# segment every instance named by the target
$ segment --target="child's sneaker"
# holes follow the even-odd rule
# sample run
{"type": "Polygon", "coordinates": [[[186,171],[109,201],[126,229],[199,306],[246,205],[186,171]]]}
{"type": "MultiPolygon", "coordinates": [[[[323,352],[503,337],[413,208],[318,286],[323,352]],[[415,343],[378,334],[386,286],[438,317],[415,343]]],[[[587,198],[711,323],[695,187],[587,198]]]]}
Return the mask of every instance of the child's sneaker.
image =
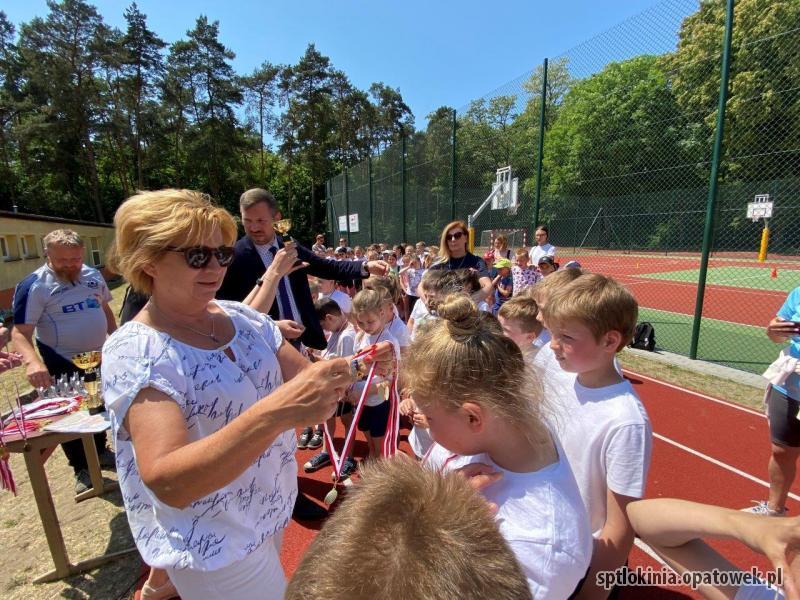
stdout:
{"type": "Polygon", "coordinates": [[[313,433],[307,444],[307,448],[311,449],[315,449],[321,447],[323,442],[323,434],[322,430],[318,429],[313,433]]]}
{"type": "Polygon", "coordinates": [[[327,452],[323,451],[313,457],[305,463],[303,467],[305,472],[314,472],[327,465],[331,462],[329,454],[327,452]]]}
{"type": "Polygon", "coordinates": [[[351,475],[357,471],[357,464],[354,459],[348,457],[344,461],[340,475],[340,479],[344,480],[348,479],[351,475]]]}
{"type": "Polygon", "coordinates": [[[759,515],[770,516],[785,516],[788,511],[789,510],[785,507],[778,511],[770,508],[767,501],[752,501],[754,506],[740,510],[740,511],[759,515]]]}
{"type": "Polygon", "coordinates": [[[298,440],[297,445],[297,449],[307,449],[309,440],[312,436],[312,427],[306,427],[302,432],[298,440]]]}

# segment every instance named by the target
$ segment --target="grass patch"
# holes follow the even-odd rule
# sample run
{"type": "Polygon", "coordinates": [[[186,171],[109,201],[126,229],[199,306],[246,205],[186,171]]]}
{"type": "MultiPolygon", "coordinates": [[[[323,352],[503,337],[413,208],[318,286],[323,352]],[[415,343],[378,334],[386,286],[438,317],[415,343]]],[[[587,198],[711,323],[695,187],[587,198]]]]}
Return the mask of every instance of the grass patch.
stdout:
{"type": "Polygon", "coordinates": [[[758,410],[763,410],[763,390],[711,375],[700,373],[684,368],[649,359],[630,352],[623,351],[618,355],[623,368],[671,383],[680,387],[692,390],[758,410]]]}
{"type": "MultiPolygon", "coordinates": [[[[764,328],[733,323],[704,317],[701,324],[698,352],[698,359],[728,366],[742,370],[760,374],[774,361],[781,347],[769,340],[764,333],[764,328]]],[[[654,325],[657,347],[670,352],[689,356],[693,316],[639,306],[639,321],[649,321],[654,325]]]]}

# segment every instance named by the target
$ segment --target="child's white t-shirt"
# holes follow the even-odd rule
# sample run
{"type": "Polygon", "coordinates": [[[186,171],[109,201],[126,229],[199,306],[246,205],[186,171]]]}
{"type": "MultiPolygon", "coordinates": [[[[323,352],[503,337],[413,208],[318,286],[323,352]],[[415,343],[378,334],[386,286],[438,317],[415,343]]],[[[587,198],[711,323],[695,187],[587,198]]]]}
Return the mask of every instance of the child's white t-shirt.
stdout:
{"type": "Polygon", "coordinates": [[[355,345],[356,331],[352,324],[348,323],[343,329],[337,332],[333,332],[327,340],[327,348],[321,353],[321,358],[326,359],[341,357],[347,357],[352,356],[355,352],[355,345]]]}
{"type": "Polygon", "coordinates": [[[413,320],[413,324],[409,336],[410,340],[413,340],[417,332],[422,324],[437,317],[432,316],[424,302],[421,299],[416,302],[409,318],[409,321],[413,320]]]}
{"type": "Polygon", "coordinates": [[[586,574],[591,560],[593,544],[587,515],[573,474],[562,450],[558,447],[559,461],[535,472],[517,473],[503,469],[496,465],[487,454],[468,456],[454,455],[438,444],[434,444],[425,463],[433,469],[454,470],[472,463],[483,463],[502,473],[501,479],[480,491],[488,500],[498,506],[495,517],[500,531],[514,553],[523,570],[534,598],[567,598],[586,574]]]}
{"type": "Polygon", "coordinates": [[[387,326],[388,330],[398,342],[400,348],[404,348],[410,345],[410,338],[407,326],[396,314],[387,326]]]}
{"type": "Polygon", "coordinates": [[[434,443],[433,438],[432,438],[428,429],[414,425],[408,435],[408,441],[413,451],[418,458],[423,458],[434,443]]]}
{"type": "MultiPolygon", "coordinates": [[[[387,325],[379,334],[369,335],[362,331],[357,334],[355,340],[355,353],[379,342],[390,341],[394,347],[395,357],[399,362],[400,356],[400,346],[396,338],[392,335],[387,325]]],[[[372,390],[365,400],[365,405],[371,407],[380,405],[386,400],[373,385],[386,380],[382,377],[376,375],[373,379],[373,383],[372,390]]],[[[349,396],[352,400],[354,405],[358,400],[366,384],[366,379],[355,383],[349,396]]]]}
{"type": "Polygon", "coordinates": [[[335,288],[330,294],[319,294],[319,298],[329,298],[335,301],[344,314],[349,315],[352,310],[352,299],[347,294],[335,288]]]}
{"type": "Polygon", "coordinates": [[[628,380],[600,388],[587,388],[578,383],[576,375],[562,372],[547,380],[545,387],[554,405],[556,418],[554,428],[571,466],[587,509],[593,534],[597,536],[605,524],[607,515],[607,491],[636,498],[643,498],[651,458],[652,446],[652,427],[645,409],[628,380]]]}

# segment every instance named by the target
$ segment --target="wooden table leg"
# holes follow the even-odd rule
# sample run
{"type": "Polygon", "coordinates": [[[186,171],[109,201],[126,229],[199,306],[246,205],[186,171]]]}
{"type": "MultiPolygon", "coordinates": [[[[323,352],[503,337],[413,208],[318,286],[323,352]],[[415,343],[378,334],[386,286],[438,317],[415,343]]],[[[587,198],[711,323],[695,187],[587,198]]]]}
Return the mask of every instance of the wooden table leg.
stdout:
{"type": "Polygon", "coordinates": [[[38,510],[50,551],[55,567],[55,571],[36,580],[36,582],[45,581],[62,578],[70,574],[72,565],[70,564],[45,471],[43,458],[39,451],[23,452],[31,485],[37,505],[38,510]]]}
{"type": "Polygon", "coordinates": [[[96,447],[94,440],[94,434],[81,436],[88,469],[93,488],[75,496],[75,501],[80,502],[87,499],[101,495],[118,487],[118,483],[112,482],[106,485],[103,479],[96,447]]]}

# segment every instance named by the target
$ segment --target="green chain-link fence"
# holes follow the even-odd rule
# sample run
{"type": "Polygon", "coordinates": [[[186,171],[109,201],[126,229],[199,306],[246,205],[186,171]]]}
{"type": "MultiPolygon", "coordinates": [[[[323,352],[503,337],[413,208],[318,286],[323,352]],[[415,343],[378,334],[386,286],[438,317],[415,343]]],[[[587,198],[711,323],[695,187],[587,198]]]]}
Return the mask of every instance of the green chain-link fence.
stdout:
{"type": "Polygon", "coordinates": [[[778,349],[762,331],[790,291],[800,283],[800,4],[795,0],[683,0],[666,0],[614,28],[542,64],[513,81],[455,111],[443,108],[432,115],[426,129],[389,147],[377,157],[348,170],[348,193],[341,174],[329,183],[329,212],[340,215],[359,213],[359,233],[351,233],[351,243],[436,241],[444,225],[454,217],[466,220],[490,194],[497,168],[510,166],[519,183],[516,210],[488,208],[473,222],[480,251],[500,232],[507,233],[513,246],[530,245],[536,224],[547,224],[561,262],[574,258],[591,270],[612,275],[630,287],[640,302],[641,319],[654,323],[659,348],[758,372],[775,357],[778,349]],[[758,196],[773,202],[774,216],[766,222],[747,219],[747,204],[758,196]],[[757,260],[763,229],[768,222],[770,239],[766,262],[757,260]],[[724,66],[726,24],[731,27],[727,70],[724,66]],[[721,93],[725,108],[723,120],[719,110],[721,93]]]}

